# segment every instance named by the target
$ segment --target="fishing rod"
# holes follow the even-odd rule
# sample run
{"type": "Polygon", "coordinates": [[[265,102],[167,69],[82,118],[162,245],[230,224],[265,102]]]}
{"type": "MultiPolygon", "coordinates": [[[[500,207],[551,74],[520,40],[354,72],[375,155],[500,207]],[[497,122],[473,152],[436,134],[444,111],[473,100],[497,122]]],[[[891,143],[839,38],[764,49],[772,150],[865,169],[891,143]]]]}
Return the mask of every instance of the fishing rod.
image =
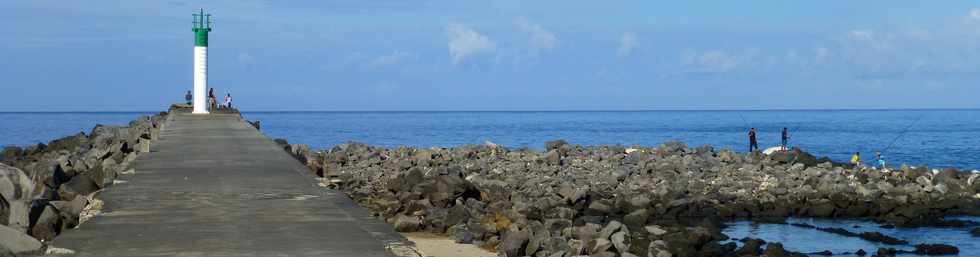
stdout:
{"type": "Polygon", "coordinates": [[[743,124],[747,127],[751,127],[745,118],[739,113],[738,115],[743,122],[743,124]]]}
{"type": "Polygon", "coordinates": [[[907,133],[912,126],[913,126],[920,120],[925,116],[921,115],[920,116],[907,126],[900,132],[898,136],[891,141],[881,152],[885,152],[893,146],[897,141],[899,139],[906,133],[907,133]]]}

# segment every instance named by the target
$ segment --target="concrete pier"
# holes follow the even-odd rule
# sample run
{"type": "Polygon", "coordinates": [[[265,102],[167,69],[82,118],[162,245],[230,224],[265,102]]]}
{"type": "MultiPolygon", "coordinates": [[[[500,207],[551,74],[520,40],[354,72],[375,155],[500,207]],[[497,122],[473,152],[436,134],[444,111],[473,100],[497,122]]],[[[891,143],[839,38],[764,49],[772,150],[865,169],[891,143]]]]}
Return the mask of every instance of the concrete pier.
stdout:
{"type": "Polygon", "coordinates": [[[340,192],[319,187],[304,166],[236,115],[211,114],[207,115],[173,114],[148,154],[140,157],[133,166],[135,174],[121,175],[117,184],[96,196],[105,202],[103,213],[56,238],[52,246],[76,251],[74,256],[273,256],[393,256],[385,247],[409,244],[387,224],[371,216],[340,192]]]}

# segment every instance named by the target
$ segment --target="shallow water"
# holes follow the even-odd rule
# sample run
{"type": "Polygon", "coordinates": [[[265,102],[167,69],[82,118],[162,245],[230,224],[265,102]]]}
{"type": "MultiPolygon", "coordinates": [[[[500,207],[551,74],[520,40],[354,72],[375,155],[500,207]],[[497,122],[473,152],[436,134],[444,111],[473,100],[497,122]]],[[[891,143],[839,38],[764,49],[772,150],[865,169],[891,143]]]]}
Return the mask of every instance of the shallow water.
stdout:
{"type": "MultiPolygon", "coordinates": [[[[935,167],[954,167],[971,170],[980,168],[980,110],[814,110],[810,111],[621,111],[599,112],[246,112],[246,119],[262,121],[263,132],[272,137],[287,139],[291,142],[307,144],[315,148],[327,148],[349,141],[357,141],[378,146],[448,147],[470,144],[481,144],[488,140],[507,147],[542,148],[545,141],[562,138],[574,144],[588,145],[611,144],[654,146],[670,140],[680,140],[691,146],[710,144],[719,149],[727,148],[745,152],[747,146],[746,131],[749,126],[758,128],[760,147],[773,146],[779,144],[779,130],[785,126],[792,130],[791,146],[798,146],[819,156],[828,156],[839,161],[846,161],[854,151],[861,151],[867,163],[871,161],[874,150],[886,149],[885,154],[890,164],[905,163],[935,167]]],[[[96,123],[123,125],[136,117],[150,113],[0,113],[0,145],[25,145],[48,141],[82,131],[88,132],[96,123]]]]}
{"type": "MultiPolygon", "coordinates": [[[[876,252],[878,248],[887,247],[909,250],[914,250],[913,245],[926,243],[933,244],[939,243],[951,245],[958,247],[960,251],[959,256],[980,256],[980,238],[972,237],[969,232],[971,228],[900,228],[886,229],[873,222],[861,220],[842,220],[789,218],[786,222],[808,224],[820,227],[842,228],[856,233],[876,231],[889,236],[909,241],[910,246],[897,246],[871,242],[858,238],[846,237],[809,228],[803,228],[782,224],[760,223],[745,221],[731,223],[722,231],[734,240],[747,237],[760,239],[770,242],[779,242],[783,244],[785,249],[805,253],[829,250],[837,256],[858,256],[853,254],[840,255],[839,253],[849,252],[853,253],[860,249],[864,249],[869,256],[876,252]]],[[[980,222],[980,217],[951,217],[955,219],[970,220],[980,222]]],[[[898,256],[918,256],[911,254],[906,254],[898,256]]]]}

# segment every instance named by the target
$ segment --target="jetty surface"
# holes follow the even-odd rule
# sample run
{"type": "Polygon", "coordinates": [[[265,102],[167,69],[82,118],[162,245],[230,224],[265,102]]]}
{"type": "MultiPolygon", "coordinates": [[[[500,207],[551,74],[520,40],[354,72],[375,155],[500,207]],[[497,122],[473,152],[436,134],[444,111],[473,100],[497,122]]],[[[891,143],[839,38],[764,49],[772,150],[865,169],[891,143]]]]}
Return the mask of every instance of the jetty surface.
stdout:
{"type": "Polygon", "coordinates": [[[392,256],[387,247],[404,243],[405,239],[393,231],[391,227],[359,207],[341,192],[320,187],[305,167],[274,142],[249,125],[238,114],[214,114],[208,115],[172,114],[161,132],[160,139],[155,141],[149,154],[139,157],[133,167],[134,174],[122,175],[115,184],[96,197],[104,201],[103,213],[55,238],[53,246],[74,251],[74,256],[369,256],[392,256]]]}

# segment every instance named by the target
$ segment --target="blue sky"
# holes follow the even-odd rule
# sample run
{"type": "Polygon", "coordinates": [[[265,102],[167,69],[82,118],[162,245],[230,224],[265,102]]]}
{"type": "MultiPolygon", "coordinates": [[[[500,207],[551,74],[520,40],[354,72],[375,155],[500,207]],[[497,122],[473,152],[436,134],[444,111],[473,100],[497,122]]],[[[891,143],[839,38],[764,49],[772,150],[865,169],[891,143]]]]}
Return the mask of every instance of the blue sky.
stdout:
{"type": "Polygon", "coordinates": [[[826,108],[980,108],[980,1],[436,1],[241,1],[70,1],[34,0],[0,2],[4,15],[0,17],[0,111],[156,111],[181,98],[192,85],[192,51],[191,12],[205,7],[217,20],[210,42],[210,84],[220,92],[231,92],[244,110],[633,110],[656,109],[803,109],[826,108]]]}

